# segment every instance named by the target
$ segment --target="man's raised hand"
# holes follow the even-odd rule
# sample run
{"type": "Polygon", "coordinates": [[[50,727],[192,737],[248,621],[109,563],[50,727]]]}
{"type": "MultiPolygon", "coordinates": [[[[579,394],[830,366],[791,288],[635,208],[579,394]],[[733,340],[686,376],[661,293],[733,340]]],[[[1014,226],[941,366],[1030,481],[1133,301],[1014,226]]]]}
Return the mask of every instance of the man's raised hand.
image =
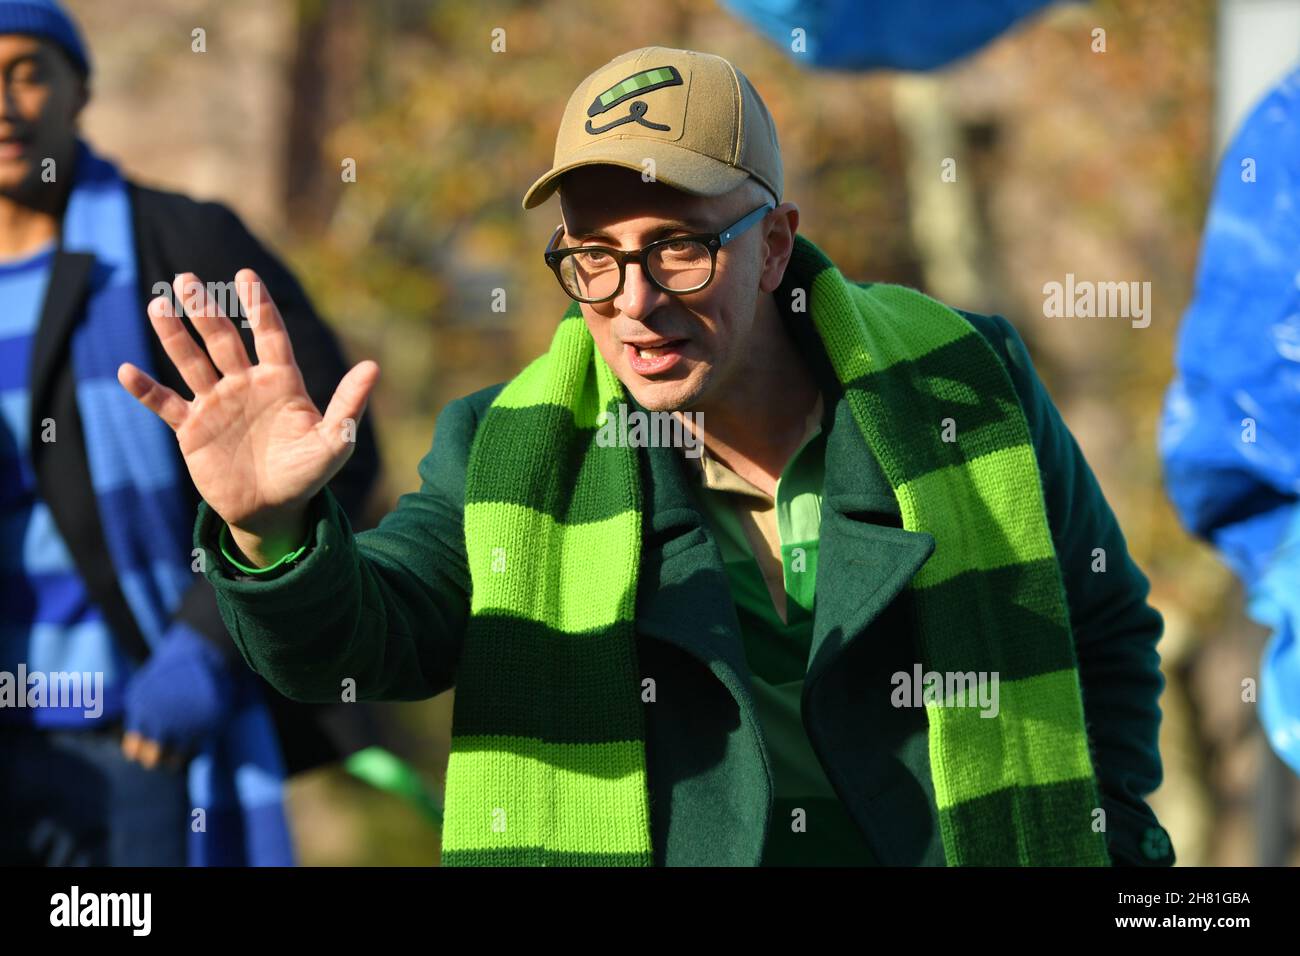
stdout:
{"type": "Polygon", "coordinates": [[[226,522],[239,549],[254,563],[265,566],[299,545],[304,537],[307,504],[344,465],[353,452],[357,426],[380,370],[374,361],[362,361],[343,376],[323,416],[308,396],[285,325],[264,284],[251,269],[241,270],[235,278],[237,293],[253,334],[258,363],[251,364],[238,330],[191,272],[177,276],[172,288],[202,338],[208,354],[198,346],[166,296],[151,300],[147,313],[160,342],[194,396],[190,402],[128,362],[117,370],[122,387],[174,429],[191,478],[200,494],[226,522]]]}

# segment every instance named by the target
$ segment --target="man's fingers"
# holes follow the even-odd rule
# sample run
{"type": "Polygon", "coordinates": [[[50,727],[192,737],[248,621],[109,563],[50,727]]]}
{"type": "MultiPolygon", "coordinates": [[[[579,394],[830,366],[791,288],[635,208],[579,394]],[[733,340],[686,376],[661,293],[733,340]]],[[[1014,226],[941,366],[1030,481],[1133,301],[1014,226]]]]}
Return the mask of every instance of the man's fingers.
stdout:
{"type": "Polygon", "coordinates": [[[188,414],[189,404],[173,390],[159,383],[137,367],[129,363],[123,363],[118,370],[118,379],[121,385],[135,398],[160,418],[175,431],[180,427],[188,414]]]}
{"type": "Polygon", "coordinates": [[[237,293],[249,324],[253,331],[258,360],[261,363],[276,364],[293,364],[293,353],[291,343],[282,318],[265,285],[255,271],[246,268],[239,271],[235,278],[237,293]]]}
{"type": "Polygon", "coordinates": [[[338,445],[355,441],[358,424],[379,374],[379,366],[375,362],[366,360],[353,367],[342,379],[329,403],[320,426],[333,444],[338,445]]]}
{"type": "Polygon", "coordinates": [[[129,760],[133,761],[138,758],[139,750],[143,739],[137,732],[129,731],[123,735],[121,747],[124,756],[129,760]]]}
{"type": "Polygon", "coordinates": [[[175,771],[183,768],[188,759],[188,755],[178,748],[168,746],[133,731],[124,732],[121,742],[121,749],[125,759],[139,764],[149,770],[160,766],[175,771]]]}
{"type": "Polygon", "coordinates": [[[202,337],[208,352],[213,362],[223,375],[231,375],[248,369],[251,365],[244,343],[233,323],[222,311],[219,304],[210,296],[200,280],[192,273],[184,273],[177,276],[173,284],[176,296],[202,337]]]}
{"type": "Polygon", "coordinates": [[[127,759],[133,761],[151,769],[157,764],[161,756],[162,748],[158,742],[144,737],[136,731],[128,731],[123,735],[122,744],[122,752],[127,759]]]}
{"type": "Polygon", "coordinates": [[[208,357],[195,341],[167,298],[161,295],[150,302],[147,311],[152,326],[166,353],[181,374],[186,384],[196,396],[206,393],[216,386],[219,378],[208,357]]]}
{"type": "Polygon", "coordinates": [[[159,764],[162,754],[162,747],[160,743],[154,740],[146,738],[141,738],[137,751],[136,758],[139,763],[147,769],[153,769],[159,764]]]}

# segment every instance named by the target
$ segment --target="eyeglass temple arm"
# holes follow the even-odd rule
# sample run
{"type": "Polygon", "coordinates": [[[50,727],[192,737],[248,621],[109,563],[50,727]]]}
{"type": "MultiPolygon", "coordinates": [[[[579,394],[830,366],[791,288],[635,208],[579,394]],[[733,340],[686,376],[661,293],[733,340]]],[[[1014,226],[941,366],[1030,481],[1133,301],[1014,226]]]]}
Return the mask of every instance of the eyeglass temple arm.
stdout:
{"type": "Polygon", "coordinates": [[[735,238],[764,216],[776,206],[769,200],[764,205],[747,215],[719,234],[719,244],[723,245],[735,238]]]}

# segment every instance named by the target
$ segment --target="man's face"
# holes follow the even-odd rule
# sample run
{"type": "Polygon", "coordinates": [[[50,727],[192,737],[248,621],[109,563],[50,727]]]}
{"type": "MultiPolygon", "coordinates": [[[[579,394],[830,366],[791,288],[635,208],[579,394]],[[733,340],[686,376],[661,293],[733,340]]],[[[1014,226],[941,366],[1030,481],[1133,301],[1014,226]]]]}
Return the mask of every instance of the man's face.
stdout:
{"type": "MultiPolygon", "coordinates": [[[[86,99],[84,82],[71,63],[57,46],[37,38],[19,34],[2,34],[0,38],[0,195],[23,200],[42,186],[42,162],[49,157],[61,164],[71,158],[76,136],[76,118],[86,99]]],[[[56,165],[55,176],[60,177],[66,173],[56,165]]]]}
{"type": "MultiPolygon", "coordinates": [[[[638,263],[628,263],[623,289],[612,301],[580,306],[601,356],[640,404],[651,411],[675,411],[695,407],[720,394],[742,372],[750,334],[762,285],[774,285],[762,221],[720,249],[712,282],[699,292],[673,296],[653,286],[638,263]]],[[[579,168],[563,176],[561,194],[565,230],[560,246],[602,245],[630,251],[667,236],[720,232],[771,197],[762,189],[748,184],[719,197],[692,196],[657,182],[644,182],[639,172],[605,164],[579,168]]]]}

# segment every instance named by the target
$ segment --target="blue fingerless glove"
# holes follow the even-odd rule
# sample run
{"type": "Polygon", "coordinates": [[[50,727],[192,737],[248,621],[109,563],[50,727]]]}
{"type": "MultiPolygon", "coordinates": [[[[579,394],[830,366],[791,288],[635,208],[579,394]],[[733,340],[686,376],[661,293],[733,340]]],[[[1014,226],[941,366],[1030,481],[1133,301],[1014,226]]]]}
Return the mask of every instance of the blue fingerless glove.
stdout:
{"type": "Polygon", "coordinates": [[[235,685],[226,661],[217,647],[184,625],[174,625],[165,636],[159,648],[132,677],[125,694],[125,729],[170,747],[188,751],[203,737],[219,729],[233,710],[235,685]]]}

